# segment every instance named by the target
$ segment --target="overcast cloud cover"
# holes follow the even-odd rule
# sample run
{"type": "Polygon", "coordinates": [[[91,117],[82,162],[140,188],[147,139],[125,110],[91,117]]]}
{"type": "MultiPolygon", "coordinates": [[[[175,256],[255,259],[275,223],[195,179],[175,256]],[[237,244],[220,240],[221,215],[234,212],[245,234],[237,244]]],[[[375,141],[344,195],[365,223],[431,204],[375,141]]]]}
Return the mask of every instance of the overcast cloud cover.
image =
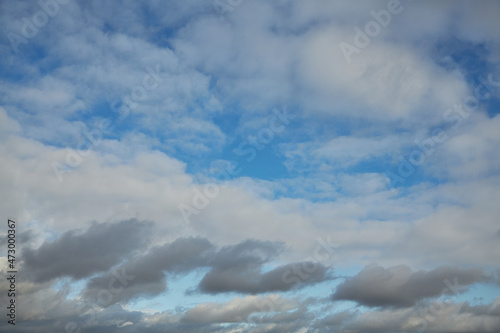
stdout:
{"type": "Polygon", "coordinates": [[[2,217],[0,244],[2,278],[7,274],[7,218],[16,220],[17,314],[15,327],[6,322],[8,280],[0,279],[1,332],[300,332],[500,332],[500,204],[500,3],[496,1],[454,1],[218,0],[150,1],[8,0],[0,2],[0,157],[0,210],[2,217]]]}

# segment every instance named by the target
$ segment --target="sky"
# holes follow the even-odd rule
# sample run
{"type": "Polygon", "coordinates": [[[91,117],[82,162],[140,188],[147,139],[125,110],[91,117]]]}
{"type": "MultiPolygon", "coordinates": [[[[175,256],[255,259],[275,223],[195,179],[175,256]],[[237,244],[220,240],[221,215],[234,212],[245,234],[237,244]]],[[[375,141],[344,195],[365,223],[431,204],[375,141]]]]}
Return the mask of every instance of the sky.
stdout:
{"type": "Polygon", "coordinates": [[[202,0],[164,1],[0,0],[0,208],[1,332],[91,332],[132,333],[138,332],[307,333],[500,332],[500,153],[500,3],[496,1],[470,1],[202,0]],[[8,222],[15,221],[15,297],[9,296],[8,222]],[[15,326],[8,322],[7,306],[14,298],[16,306],[15,326]]]}

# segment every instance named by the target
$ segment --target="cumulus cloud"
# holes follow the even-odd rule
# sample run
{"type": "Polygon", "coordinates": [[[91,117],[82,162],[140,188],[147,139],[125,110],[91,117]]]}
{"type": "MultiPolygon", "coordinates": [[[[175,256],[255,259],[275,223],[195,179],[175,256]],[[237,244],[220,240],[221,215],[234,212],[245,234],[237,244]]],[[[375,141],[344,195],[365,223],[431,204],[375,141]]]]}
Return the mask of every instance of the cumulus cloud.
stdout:
{"type": "Polygon", "coordinates": [[[109,272],[93,278],[88,283],[83,293],[86,298],[97,300],[100,290],[110,290],[110,286],[117,291],[112,294],[112,298],[99,302],[104,306],[124,301],[141,296],[150,296],[157,295],[165,291],[167,288],[166,272],[173,273],[185,273],[206,265],[207,257],[213,250],[214,246],[207,240],[202,238],[179,238],[174,241],[152,249],[148,252],[133,258],[109,272]]]}
{"type": "Polygon", "coordinates": [[[80,279],[101,271],[105,271],[127,257],[130,253],[146,244],[151,228],[151,223],[134,220],[130,220],[117,223],[95,223],[83,233],[79,233],[75,230],[66,232],[54,241],[46,241],[37,249],[25,249],[23,259],[24,267],[30,271],[30,277],[37,282],[44,282],[55,278],[67,276],[76,279],[80,279]]]}
{"type": "Polygon", "coordinates": [[[464,292],[468,286],[480,282],[484,282],[490,280],[482,269],[468,269],[447,266],[439,267],[429,271],[412,271],[408,266],[402,265],[384,268],[374,264],[366,267],[356,275],[348,278],[339,285],[332,296],[333,300],[350,300],[369,307],[410,307],[422,299],[437,297],[441,295],[459,294],[464,292]]]}
{"type": "Polygon", "coordinates": [[[249,293],[253,294],[257,293],[281,291],[287,291],[299,285],[303,286],[323,281],[326,277],[327,268],[320,264],[311,262],[306,262],[292,263],[276,267],[267,272],[262,273],[262,266],[278,253],[280,248],[279,244],[266,243],[250,240],[239,244],[222,248],[215,256],[211,262],[212,268],[202,279],[199,286],[200,291],[210,293],[234,292],[249,293]]]}
{"type": "Polygon", "coordinates": [[[171,242],[151,249],[146,253],[134,257],[104,274],[91,278],[88,282],[83,292],[84,297],[98,302],[103,306],[124,302],[139,297],[153,297],[168,290],[168,276],[184,275],[192,271],[209,268],[199,283],[198,287],[186,291],[190,293],[197,292],[212,294],[234,292],[246,294],[253,294],[289,290],[302,287],[327,280],[327,268],[317,263],[307,262],[292,263],[283,265],[264,273],[262,271],[265,264],[272,264],[272,260],[281,248],[280,244],[250,240],[245,241],[235,245],[223,247],[219,249],[205,238],[194,238],[179,238],[171,242]],[[103,291],[107,293],[107,299],[99,298],[103,291]]]}

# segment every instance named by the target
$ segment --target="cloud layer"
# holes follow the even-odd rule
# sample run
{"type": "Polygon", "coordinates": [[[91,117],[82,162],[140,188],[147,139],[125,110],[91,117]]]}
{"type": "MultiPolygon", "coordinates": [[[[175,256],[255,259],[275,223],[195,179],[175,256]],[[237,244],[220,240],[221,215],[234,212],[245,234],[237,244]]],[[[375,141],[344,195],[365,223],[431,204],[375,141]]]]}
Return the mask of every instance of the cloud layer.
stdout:
{"type": "MultiPolygon", "coordinates": [[[[0,43],[0,209],[4,220],[16,220],[17,328],[19,332],[370,332],[499,332],[500,205],[499,112],[500,100],[499,2],[430,1],[224,0],[151,1],[146,3],[123,1],[44,0],[0,2],[0,26],[4,37],[0,43]]],[[[7,274],[9,231],[0,227],[1,274],[7,274]]],[[[8,304],[9,280],[0,280],[0,304],[8,304]]],[[[0,332],[12,329],[5,321],[0,323],[0,332]]]]}

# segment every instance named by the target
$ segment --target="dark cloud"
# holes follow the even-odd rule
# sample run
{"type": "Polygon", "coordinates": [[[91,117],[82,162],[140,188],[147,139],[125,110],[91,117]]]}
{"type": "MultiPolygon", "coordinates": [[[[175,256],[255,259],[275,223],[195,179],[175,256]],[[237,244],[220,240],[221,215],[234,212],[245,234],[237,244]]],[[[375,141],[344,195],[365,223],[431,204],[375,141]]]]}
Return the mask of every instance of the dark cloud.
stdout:
{"type": "Polygon", "coordinates": [[[84,306],[78,306],[75,301],[70,307],[77,309],[70,314],[53,315],[52,320],[48,320],[40,316],[36,316],[29,318],[18,320],[14,330],[12,330],[12,325],[6,324],[2,321],[0,324],[0,332],[9,332],[13,331],[23,333],[69,332],[93,333],[116,332],[124,333],[137,332],[138,327],[141,327],[140,332],[147,332],[147,325],[142,321],[144,316],[141,312],[124,310],[120,305],[115,305],[106,309],[91,308],[84,306]]]}
{"type": "Polygon", "coordinates": [[[136,256],[112,271],[91,279],[87,285],[84,294],[87,299],[92,299],[104,306],[142,296],[151,296],[160,294],[166,290],[167,284],[165,273],[185,273],[206,265],[209,257],[215,247],[207,240],[203,238],[180,238],[172,242],[159,247],[152,248],[149,252],[136,256]]]}
{"type": "MultiPolygon", "coordinates": [[[[243,298],[236,298],[225,303],[202,303],[192,308],[181,311],[165,311],[160,313],[150,314],[127,310],[117,304],[98,311],[81,311],[68,315],[56,316],[57,320],[46,320],[38,316],[34,318],[27,318],[16,325],[16,331],[23,333],[32,332],[88,332],[93,333],[108,332],[133,333],[137,332],[152,333],[168,332],[177,333],[206,332],[222,332],[263,333],[268,332],[285,333],[311,332],[318,333],[341,332],[375,333],[398,332],[498,332],[500,327],[500,317],[498,300],[490,304],[472,306],[467,303],[456,303],[452,302],[442,303],[425,302],[410,308],[395,309],[389,308],[370,311],[347,310],[324,316],[311,311],[310,306],[318,303],[302,299],[287,299],[277,295],[249,296],[243,298]]],[[[10,331],[7,322],[0,322],[0,331],[10,331]]]]}
{"type": "Polygon", "coordinates": [[[150,234],[152,223],[138,221],[134,219],[115,223],[95,223],[83,233],[75,230],[68,231],[52,242],[46,241],[37,249],[26,249],[23,256],[25,270],[30,272],[30,276],[33,281],[42,282],[50,280],[54,278],[67,276],[77,279],[83,278],[97,272],[108,270],[126,257],[133,251],[145,245],[150,234]]]}
{"type": "Polygon", "coordinates": [[[282,252],[284,248],[282,243],[255,240],[250,239],[234,245],[226,246],[219,249],[212,259],[210,261],[210,266],[222,269],[233,267],[243,267],[249,265],[262,265],[282,252]]]}
{"type": "Polygon", "coordinates": [[[277,267],[268,272],[262,273],[263,265],[282,250],[282,245],[278,243],[264,242],[253,240],[249,240],[234,246],[228,246],[220,249],[211,262],[212,269],[204,276],[199,285],[199,291],[214,294],[226,292],[237,292],[254,294],[259,293],[279,291],[286,291],[298,286],[303,286],[323,281],[326,277],[327,268],[319,264],[311,262],[305,262],[293,263],[277,267]]]}
{"type": "Polygon", "coordinates": [[[298,286],[302,287],[311,284],[317,283],[325,280],[326,276],[327,268],[319,264],[308,262],[300,262],[280,266],[266,273],[261,273],[261,266],[247,266],[242,270],[237,267],[233,267],[225,269],[219,269],[215,268],[206,274],[200,283],[199,287],[200,291],[207,293],[214,294],[226,292],[236,292],[253,294],[269,292],[284,291],[290,290],[298,286]],[[303,267],[312,267],[309,272],[304,271],[303,267]]]}
{"type": "Polygon", "coordinates": [[[459,313],[467,313],[472,314],[475,316],[494,316],[500,318],[500,298],[498,298],[497,301],[491,304],[471,305],[467,302],[464,302],[461,307],[459,313]]]}
{"type": "MultiPolygon", "coordinates": [[[[23,245],[27,244],[32,238],[33,240],[33,233],[31,230],[27,230],[16,234],[16,247],[23,247],[23,245]]],[[[6,235],[0,237],[0,249],[3,249],[1,250],[7,249],[8,239],[8,235],[6,235]]]]}
{"type": "Polygon", "coordinates": [[[500,316],[498,312],[500,297],[492,303],[475,306],[471,306],[467,303],[453,302],[450,298],[445,301],[439,300],[431,300],[421,302],[412,307],[404,308],[377,308],[372,310],[350,309],[328,315],[322,318],[317,318],[311,325],[311,332],[319,333],[340,332],[375,333],[398,332],[461,332],[465,333],[480,332],[498,332],[500,328],[500,316]]]}
{"type": "Polygon", "coordinates": [[[482,269],[467,269],[445,266],[429,271],[419,271],[413,272],[409,267],[402,265],[385,268],[375,265],[369,265],[355,276],[348,279],[338,286],[332,297],[336,300],[350,300],[366,306],[375,307],[379,306],[400,307],[411,307],[418,301],[426,298],[437,297],[443,294],[458,294],[464,292],[468,285],[489,280],[482,269]]]}
{"type": "Polygon", "coordinates": [[[83,293],[86,298],[105,307],[118,302],[127,301],[134,298],[155,296],[167,290],[167,278],[169,274],[185,274],[200,268],[211,268],[202,279],[197,288],[198,292],[213,294],[228,292],[237,292],[253,294],[277,291],[285,291],[323,281],[327,278],[327,268],[319,264],[311,262],[302,262],[283,265],[263,273],[263,265],[268,264],[283,248],[282,244],[252,240],[247,240],[235,245],[225,246],[217,250],[215,246],[204,238],[180,238],[172,242],[159,247],[152,248],[149,252],[136,256],[109,272],[93,278],[88,283],[83,293]]]}

